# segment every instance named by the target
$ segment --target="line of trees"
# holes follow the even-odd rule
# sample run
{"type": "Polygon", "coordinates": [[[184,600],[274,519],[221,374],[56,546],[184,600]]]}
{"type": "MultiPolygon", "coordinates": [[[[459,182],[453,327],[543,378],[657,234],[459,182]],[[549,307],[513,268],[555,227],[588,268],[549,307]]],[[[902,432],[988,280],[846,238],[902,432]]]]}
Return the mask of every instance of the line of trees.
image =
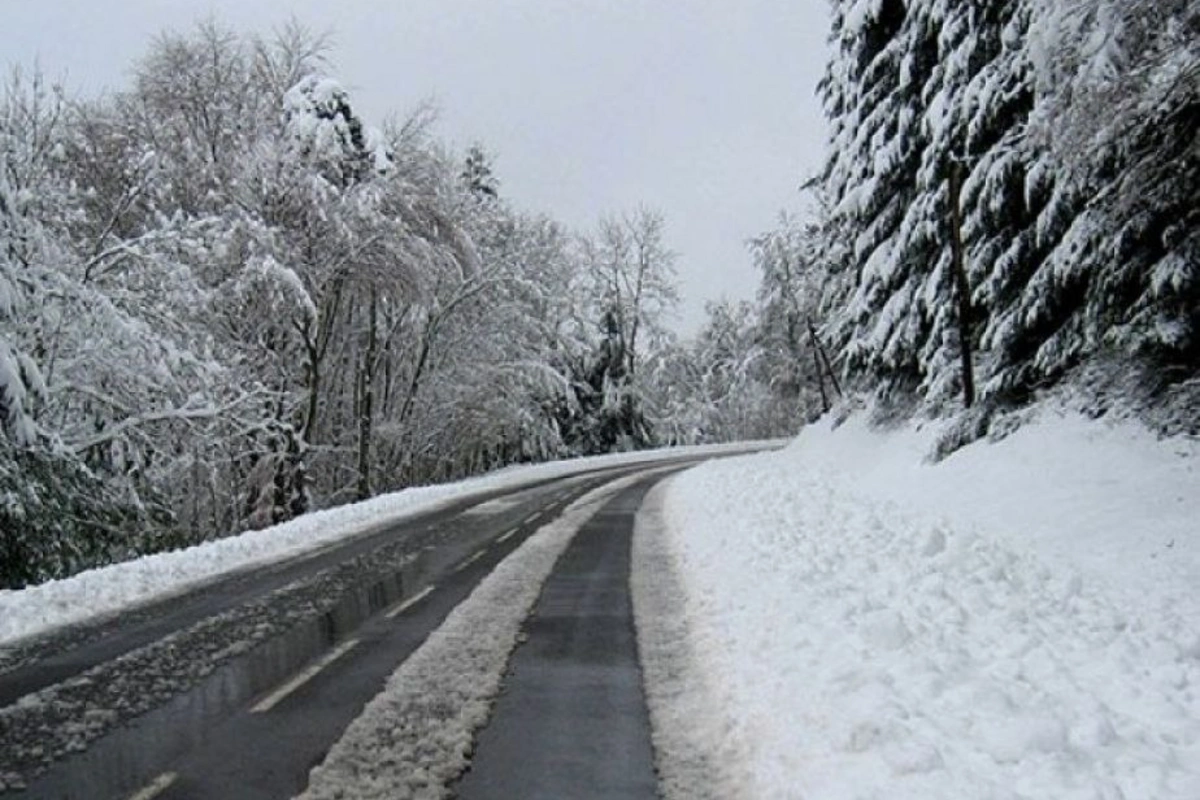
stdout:
{"type": "Polygon", "coordinates": [[[650,353],[667,338],[662,321],[675,299],[662,215],[643,209],[602,221],[594,233],[577,236],[547,217],[523,213],[505,199],[482,146],[458,157],[433,137],[427,108],[376,129],[361,119],[348,92],[332,77],[322,40],[293,25],[271,40],[243,36],[208,22],[187,33],[161,35],[136,65],[128,88],[100,99],[75,100],[37,74],[12,74],[0,101],[0,583],[17,586],[114,560],[274,523],[305,512],[413,484],[454,478],[510,463],[644,446],[657,440],[647,413],[650,353]]]}
{"type": "Polygon", "coordinates": [[[668,403],[666,432],[683,440],[786,434],[836,401],[844,382],[904,414],[917,407],[937,413],[972,407],[949,446],[984,433],[995,411],[1030,403],[1039,391],[1071,378],[1126,397],[1167,430],[1200,431],[1200,155],[1200,5],[1192,0],[831,0],[831,58],[818,90],[832,131],[823,169],[806,184],[813,210],[801,216],[782,215],[774,228],[748,243],[761,281],[754,302],[714,304],[697,340],[663,350],[665,385],[653,395],[668,403]]]}
{"type": "MultiPolygon", "coordinates": [[[[840,376],[885,401],[944,410],[979,403],[975,418],[984,423],[993,410],[1028,403],[1037,391],[1103,362],[1140,375],[1144,392],[1165,402],[1196,382],[1200,356],[1200,5],[1192,0],[832,0],[832,57],[819,90],[832,130],[824,170],[809,184],[817,209],[806,226],[787,221],[770,235],[813,275],[802,293],[803,315],[815,318],[840,376]]],[[[765,323],[790,348],[797,340],[795,314],[765,323]]]]}
{"type": "Polygon", "coordinates": [[[888,400],[945,409],[975,402],[983,425],[991,410],[1024,403],[1077,368],[1115,357],[1135,366],[1163,396],[1197,384],[1200,358],[1200,8],[1194,0],[832,0],[832,58],[819,90],[833,131],[824,170],[810,183],[814,212],[788,216],[748,244],[761,281],[754,301],[713,303],[699,335],[681,342],[664,324],[677,296],[663,217],[647,208],[608,218],[584,236],[510,204],[482,146],[456,155],[432,136],[428,109],[373,129],[332,74],[321,39],[293,26],[271,40],[237,35],[213,23],[156,39],[124,90],[99,99],[74,100],[36,74],[10,77],[0,107],[0,584],[22,585],[124,557],[200,541],[416,483],[455,478],[511,463],[648,446],[785,435],[832,405],[846,384],[888,400]]]}

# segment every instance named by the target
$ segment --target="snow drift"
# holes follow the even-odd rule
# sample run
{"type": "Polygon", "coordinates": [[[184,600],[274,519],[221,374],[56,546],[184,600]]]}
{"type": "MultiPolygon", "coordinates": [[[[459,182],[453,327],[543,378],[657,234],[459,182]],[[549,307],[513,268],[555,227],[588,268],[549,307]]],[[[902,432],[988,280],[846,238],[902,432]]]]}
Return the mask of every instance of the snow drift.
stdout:
{"type": "Polygon", "coordinates": [[[1200,621],[1197,462],[1200,444],[1190,439],[1158,440],[1136,425],[1092,422],[1066,412],[1045,411],[1002,441],[969,446],[936,465],[923,460],[939,433],[937,426],[883,433],[871,430],[860,415],[835,430],[827,421],[806,429],[785,451],[706,464],[675,479],[665,499],[666,532],[683,591],[691,644],[714,702],[710,720],[697,721],[699,731],[724,731],[730,753],[743,753],[748,796],[780,798],[1200,798],[1200,621]]]}

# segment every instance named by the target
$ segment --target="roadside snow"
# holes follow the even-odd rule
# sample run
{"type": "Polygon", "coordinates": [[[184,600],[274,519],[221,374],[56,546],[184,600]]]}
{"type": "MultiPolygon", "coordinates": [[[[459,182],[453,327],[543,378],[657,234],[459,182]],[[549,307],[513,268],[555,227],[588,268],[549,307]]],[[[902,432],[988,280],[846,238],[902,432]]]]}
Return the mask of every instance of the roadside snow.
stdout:
{"type": "Polygon", "coordinates": [[[671,477],[652,488],[636,517],[632,546],[631,591],[639,653],[650,716],[660,792],[664,800],[740,800],[747,797],[746,760],[735,739],[729,738],[717,715],[711,714],[712,688],[692,645],[693,624],[683,600],[683,588],[663,530],[663,502],[671,477]]]}
{"type": "Polygon", "coordinates": [[[208,542],[184,550],[161,553],[84,572],[64,580],[52,581],[22,590],[0,590],[0,647],[17,639],[86,620],[106,616],[122,609],[185,591],[223,574],[300,555],[342,540],[366,534],[417,514],[431,512],[456,500],[593,469],[643,463],[689,455],[734,452],[755,445],[737,444],[637,452],[553,462],[539,465],[509,468],[456,483],[413,488],[358,503],[316,512],[273,527],[208,542]]]}
{"type": "Polygon", "coordinates": [[[311,774],[309,786],[301,797],[310,800],[341,798],[399,800],[406,798],[441,798],[449,795],[447,785],[465,769],[475,730],[486,722],[494,696],[499,692],[503,672],[521,629],[554,565],[580,527],[616,492],[644,477],[646,472],[609,483],[573,503],[560,518],[541,528],[492,571],[429,638],[390,677],[384,689],[365,708],[311,774]]]}
{"type": "Polygon", "coordinates": [[[785,451],[709,463],[675,478],[665,500],[669,544],[680,575],[695,655],[716,701],[698,731],[725,730],[730,751],[744,754],[748,796],[778,798],[1057,798],[1087,800],[1200,798],[1200,544],[1200,443],[1186,439],[1160,440],[1132,423],[1110,425],[1048,410],[1001,442],[975,444],[934,466],[923,461],[939,432],[933,427],[878,434],[858,416],[834,431],[827,422],[810,427],[785,451]]]}

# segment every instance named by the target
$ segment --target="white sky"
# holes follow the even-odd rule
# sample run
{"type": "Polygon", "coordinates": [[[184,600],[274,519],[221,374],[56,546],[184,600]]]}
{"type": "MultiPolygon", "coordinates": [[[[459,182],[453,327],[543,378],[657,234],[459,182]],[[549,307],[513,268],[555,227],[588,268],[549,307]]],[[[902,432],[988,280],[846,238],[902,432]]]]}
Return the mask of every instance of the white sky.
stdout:
{"type": "Polygon", "coordinates": [[[771,227],[779,209],[800,207],[799,184],[819,165],[826,129],[814,92],[824,63],[829,0],[324,0],[0,0],[0,61],[28,65],[37,59],[45,73],[87,93],[120,86],[154,34],[168,28],[185,30],[208,13],[239,31],[268,33],[292,16],[309,28],[334,34],[336,77],[351,90],[351,100],[369,124],[411,110],[423,99],[433,99],[440,110],[437,134],[459,148],[478,140],[493,154],[502,192],[523,209],[544,212],[578,229],[590,228],[602,214],[617,213],[643,203],[665,213],[670,247],[678,252],[683,305],[677,328],[690,333],[700,323],[704,301],[723,296],[749,299],[758,283],[744,246],[745,239],[771,227]]]}

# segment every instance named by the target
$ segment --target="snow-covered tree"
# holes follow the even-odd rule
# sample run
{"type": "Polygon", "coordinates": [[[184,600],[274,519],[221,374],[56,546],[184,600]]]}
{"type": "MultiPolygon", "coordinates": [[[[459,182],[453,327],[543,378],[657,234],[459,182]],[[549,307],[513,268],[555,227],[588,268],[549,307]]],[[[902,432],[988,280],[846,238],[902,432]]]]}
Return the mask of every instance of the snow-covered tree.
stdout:
{"type": "Polygon", "coordinates": [[[647,412],[660,443],[685,444],[731,441],[782,436],[794,433],[804,420],[796,393],[779,384],[780,368],[790,357],[778,349],[781,342],[772,317],[763,315],[765,309],[748,302],[722,301],[706,305],[706,321],[694,339],[657,348],[647,364],[647,412]]]}
{"type": "MultiPolygon", "coordinates": [[[[71,247],[70,226],[77,206],[75,190],[64,176],[63,164],[68,127],[66,102],[61,93],[36,74],[27,77],[14,71],[0,98],[0,586],[14,586],[67,574],[136,550],[141,501],[127,492],[131,485],[122,474],[100,473],[89,467],[60,401],[61,363],[70,357],[70,345],[89,333],[74,326],[83,320],[60,317],[56,310],[92,296],[79,283],[80,260],[71,247]]],[[[110,305],[101,303],[88,318],[113,317],[110,305]]]]}
{"type": "Polygon", "coordinates": [[[826,345],[820,334],[825,322],[820,303],[830,293],[831,269],[824,254],[824,235],[817,222],[801,222],[795,215],[780,214],[776,228],[751,240],[749,244],[754,263],[760,274],[757,307],[763,370],[766,382],[782,407],[773,417],[792,415],[799,420],[811,417],[819,410],[827,410],[840,388],[826,345]]]}
{"type": "Polygon", "coordinates": [[[826,251],[851,243],[844,258],[827,258],[833,280],[825,297],[835,349],[847,369],[884,393],[917,394],[938,404],[957,394],[973,350],[986,402],[1022,402],[1032,390],[1106,349],[1145,354],[1188,375],[1195,365],[1196,277],[1196,13],[1195,3],[1009,0],[991,3],[956,3],[943,0],[845,0],[834,3],[834,55],[821,89],[834,129],[821,189],[832,199],[826,251]],[[956,269],[955,242],[961,242],[962,271],[956,269]]]}
{"type": "Polygon", "coordinates": [[[1060,179],[1088,200],[1050,264],[1054,272],[1081,276],[1075,281],[1082,310],[1071,328],[1074,339],[1058,350],[1091,350],[1106,346],[1150,356],[1180,376],[1192,375],[1200,365],[1200,157],[1196,147],[1200,104],[1200,5],[1191,0],[1071,0],[1067,2],[1037,1],[1029,46],[1038,100],[1030,143],[1050,154],[1060,179]]]}
{"type": "Polygon", "coordinates": [[[588,354],[575,362],[572,380],[578,405],[563,422],[567,438],[578,452],[592,453],[649,446],[655,439],[645,415],[646,385],[641,371],[648,353],[665,342],[665,316],[678,300],[673,277],[675,254],[665,245],[665,221],[660,213],[642,208],[621,217],[602,219],[594,236],[579,239],[579,257],[587,276],[582,288],[586,296],[586,316],[593,344],[588,354]]]}
{"type": "Polygon", "coordinates": [[[928,134],[921,128],[926,106],[922,91],[936,55],[936,36],[902,0],[850,0],[834,4],[832,38],[835,54],[820,87],[833,137],[823,179],[844,233],[853,237],[850,268],[855,276],[852,292],[835,321],[836,343],[852,370],[864,370],[900,387],[916,388],[925,374],[918,351],[930,332],[931,310],[918,289],[927,279],[930,264],[899,258],[898,235],[905,216],[918,198],[917,174],[928,134]]]}
{"type": "Polygon", "coordinates": [[[0,106],[0,427],[9,447],[25,448],[36,444],[39,431],[33,417],[33,404],[45,391],[41,370],[25,347],[27,343],[15,323],[45,286],[49,268],[46,249],[53,246],[33,207],[46,200],[43,181],[48,178],[39,163],[58,143],[55,129],[62,102],[46,93],[39,78],[34,78],[31,85],[18,73],[14,73],[5,89],[6,94],[0,106]]]}
{"type": "Polygon", "coordinates": [[[374,170],[383,171],[388,163],[388,154],[379,132],[366,128],[351,107],[348,93],[336,79],[313,74],[304,77],[283,96],[283,109],[286,134],[292,139],[295,156],[312,166],[331,182],[344,187],[364,179],[374,170]]]}
{"type": "MultiPolygon", "coordinates": [[[[585,396],[592,429],[644,393],[632,380],[663,335],[660,314],[672,296],[661,219],[646,213],[611,223],[604,245],[588,250],[552,220],[524,215],[499,195],[481,146],[460,157],[432,137],[425,107],[378,132],[365,123],[324,55],[324,42],[292,24],[272,40],[244,37],[211,22],[158,37],[134,66],[129,87],[101,99],[69,102],[43,84],[14,81],[0,107],[0,581],[16,583],[67,573],[106,561],[277,522],[305,511],[417,482],[459,476],[505,463],[577,453],[585,396]],[[596,326],[606,314],[613,323],[602,336],[596,326]]],[[[639,429],[627,425],[590,449],[642,444],[650,438],[638,411],[639,429]]]]}
{"type": "Polygon", "coordinates": [[[474,144],[467,151],[461,176],[464,183],[473,196],[482,202],[495,199],[499,196],[499,184],[492,170],[491,160],[480,144],[474,144]]]}

